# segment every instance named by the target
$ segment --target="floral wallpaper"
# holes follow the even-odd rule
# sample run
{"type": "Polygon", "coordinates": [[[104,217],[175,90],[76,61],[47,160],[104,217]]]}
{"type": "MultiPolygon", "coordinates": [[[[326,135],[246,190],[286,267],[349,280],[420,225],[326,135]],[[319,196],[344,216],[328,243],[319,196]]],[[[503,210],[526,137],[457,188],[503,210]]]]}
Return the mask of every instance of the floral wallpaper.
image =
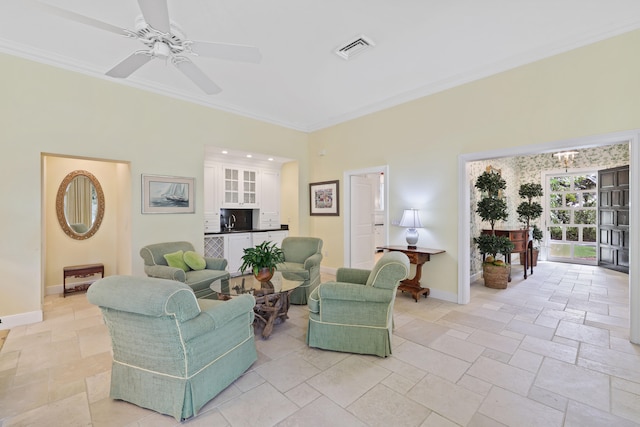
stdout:
{"type": "MultiPolygon", "coordinates": [[[[521,184],[530,182],[543,184],[542,180],[544,175],[548,171],[556,171],[564,169],[552,152],[533,155],[494,159],[469,163],[469,179],[471,191],[470,201],[471,223],[471,276],[482,270],[482,257],[473,242],[473,238],[479,235],[482,229],[490,228],[489,224],[482,221],[475,212],[477,203],[480,198],[480,193],[475,187],[475,179],[489,167],[499,169],[507,184],[505,193],[509,215],[507,221],[496,224],[496,228],[519,228],[523,225],[519,223],[516,211],[517,207],[522,201],[517,192],[521,184]]],[[[591,168],[597,170],[612,168],[629,164],[629,144],[617,144],[591,148],[571,150],[578,151],[574,159],[573,164],[569,169],[591,168]]],[[[536,223],[540,226],[539,219],[536,223]]]]}

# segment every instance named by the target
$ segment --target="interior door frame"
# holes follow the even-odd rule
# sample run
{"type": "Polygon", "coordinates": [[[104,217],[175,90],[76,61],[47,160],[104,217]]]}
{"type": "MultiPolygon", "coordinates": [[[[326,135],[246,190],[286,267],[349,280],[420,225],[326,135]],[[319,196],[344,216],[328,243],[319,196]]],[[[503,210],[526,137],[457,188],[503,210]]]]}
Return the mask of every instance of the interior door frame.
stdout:
{"type": "MultiPolygon", "coordinates": [[[[640,182],[640,128],[628,131],[535,144],[478,152],[462,154],[458,156],[458,227],[459,231],[458,236],[458,304],[467,304],[470,300],[470,266],[471,238],[470,233],[471,213],[470,198],[472,181],[470,177],[469,162],[496,158],[555,152],[567,149],[593,147],[616,144],[628,143],[630,151],[630,182],[640,182]]],[[[640,284],[638,284],[639,267],[637,262],[630,262],[629,277],[630,323],[630,341],[634,343],[640,343],[640,284]]],[[[637,257],[640,249],[640,209],[635,205],[630,210],[630,258],[637,257]]],[[[640,186],[636,185],[630,189],[630,200],[640,200],[640,186]]]]}
{"type": "Polygon", "coordinates": [[[384,198],[385,202],[384,217],[385,222],[384,231],[384,240],[388,243],[389,208],[389,165],[382,165],[369,168],[345,171],[343,175],[343,208],[344,216],[343,220],[344,224],[344,266],[351,266],[351,227],[349,214],[351,211],[351,187],[350,189],[351,176],[357,176],[369,174],[384,173],[384,198]]]}

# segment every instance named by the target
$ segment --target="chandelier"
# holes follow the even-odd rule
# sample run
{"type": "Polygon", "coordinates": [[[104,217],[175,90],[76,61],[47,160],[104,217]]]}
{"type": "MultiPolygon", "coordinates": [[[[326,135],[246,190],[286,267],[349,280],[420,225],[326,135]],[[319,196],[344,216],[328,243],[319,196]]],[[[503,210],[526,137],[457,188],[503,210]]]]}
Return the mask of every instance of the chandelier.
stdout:
{"type": "Polygon", "coordinates": [[[569,167],[570,167],[574,164],[573,163],[575,156],[579,152],[575,151],[568,151],[564,152],[561,152],[553,154],[554,158],[555,156],[561,164],[565,169],[565,172],[567,172],[569,167]]]}

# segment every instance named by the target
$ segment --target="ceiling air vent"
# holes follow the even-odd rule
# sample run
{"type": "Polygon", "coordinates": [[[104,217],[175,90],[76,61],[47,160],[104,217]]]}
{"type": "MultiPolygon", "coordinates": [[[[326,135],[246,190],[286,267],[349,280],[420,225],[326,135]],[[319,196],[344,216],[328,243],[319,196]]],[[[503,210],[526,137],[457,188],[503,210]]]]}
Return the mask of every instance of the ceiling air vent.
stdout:
{"type": "Polygon", "coordinates": [[[343,59],[348,60],[366,50],[376,45],[371,39],[363,35],[360,35],[354,40],[348,42],[335,50],[335,53],[343,59]]]}

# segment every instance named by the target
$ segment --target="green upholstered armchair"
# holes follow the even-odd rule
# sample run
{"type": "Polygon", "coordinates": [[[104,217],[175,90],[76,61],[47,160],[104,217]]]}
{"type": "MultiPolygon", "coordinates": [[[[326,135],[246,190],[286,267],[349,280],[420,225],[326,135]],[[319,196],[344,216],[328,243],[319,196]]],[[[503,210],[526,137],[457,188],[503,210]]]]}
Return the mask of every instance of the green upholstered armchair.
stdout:
{"type": "Polygon", "coordinates": [[[277,265],[277,270],[282,272],[286,279],[288,272],[291,279],[300,280],[304,280],[304,283],[293,291],[290,296],[290,303],[302,305],[307,304],[308,297],[311,293],[320,283],[320,265],[322,258],[322,249],[323,243],[322,239],[313,237],[286,237],[283,241],[281,247],[285,258],[285,262],[277,265]]]}
{"type": "Polygon", "coordinates": [[[94,282],[88,289],[87,296],[89,302],[100,307],[111,337],[113,353],[110,398],[122,400],[174,417],[179,421],[195,415],[204,405],[238,378],[257,360],[253,326],[255,299],[250,295],[242,295],[227,301],[197,299],[189,286],[175,281],[145,277],[111,276],[94,282]]]}
{"type": "Polygon", "coordinates": [[[345,268],[338,269],[335,282],[322,283],[310,295],[308,305],[310,311],[307,335],[308,346],[330,350],[363,354],[370,354],[385,357],[392,353],[393,308],[397,289],[399,282],[407,277],[409,270],[409,258],[401,252],[390,252],[383,255],[372,270],[345,268]]]}
{"type": "Polygon", "coordinates": [[[144,272],[150,277],[174,280],[185,283],[190,286],[197,298],[206,298],[217,299],[217,293],[211,289],[211,284],[217,280],[221,280],[222,289],[228,289],[229,285],[229,274],[226,270],[227,266],[227,260],[220,258],[209,258],[205,257],[206,265],[205,269],[185,271],[179,268],[170,267],[164,257],[164,255],[176,252],[180,250],[184,252],[189,251],[195,251],[194,246],[189,242],[167,242],[148,245],[141,248],[140,254],[144,261],[144,272]]]}

